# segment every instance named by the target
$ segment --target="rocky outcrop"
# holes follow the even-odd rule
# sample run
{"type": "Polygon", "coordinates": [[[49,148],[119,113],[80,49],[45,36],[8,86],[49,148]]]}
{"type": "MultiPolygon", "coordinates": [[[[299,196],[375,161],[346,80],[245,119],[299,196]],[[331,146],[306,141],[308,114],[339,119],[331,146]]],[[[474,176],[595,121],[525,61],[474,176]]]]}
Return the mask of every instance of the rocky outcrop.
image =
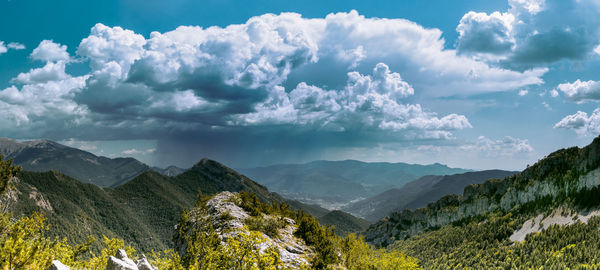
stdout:
{"type": "Polygon", "coordinates": [[[550,215],[539,214],[539,215],[524,222],[521,228],[515,231],[509,238],[512,241],[519,242],[524,241],[527,235],[545,230],[554,225],[558,225],[567,226],[579,222],[587,224],[591,218],[600,215],[600,210],[588,211],[574,211],[570,209],[558,208],[553,211],[550,215]]]}
{"type": "MultiPolygon", "coordinates": [[[[129,258],[126,253],[125,250],[119,249],[114,256],[110,256],[107,263],[105,270],[159,270],[152,266],[144,255],[136,262],[129,258]]],[[[70,268],[59,261],[55,259],[47,270],[69,270],[70,268]]]]}
{"type": "MultiPolygon", "coordinates": [[[[241,202],[238,193],[228,192],[222,192],[215,195],[206,202],[206,207],[201,207],[193,209],[188,213],[189,219],[189,223],[177,225],[193,228],[197,231],[205,231],[207,224],[216,232],[221,240],[222,245],[226,245],[226,240],[230,237],[235,237],[241,233],[247,233],[248,227],[247,221],[251,218],[255,218],[240,206],[241,202]]],[[[297,228],[296,222],[291,218],[269,215],[261,213],[260,220],[281,219],[284,224],[282,228],[277,229],[276,235],[270,236],[262,232],[259,232],[264,240],[257,248],[257,252],[263,252],[270,248],[275,248],[279,254],[279,258],[284,264],[286,269],[296,269],[309,266],[309,261],[315,254],[312,248],[304,243],[304,241],[293,235],[297,228]]],[[[185,235],[176,235],[174,239],[176,250],[183,256],[188,245],[185,235]]]]}
{"type": "Polygon", "coordinates": [[[59,261],[57,260],[53,260],[48,270],[69,270],[71,269],[67,266],[63,264],[59,261]]]}

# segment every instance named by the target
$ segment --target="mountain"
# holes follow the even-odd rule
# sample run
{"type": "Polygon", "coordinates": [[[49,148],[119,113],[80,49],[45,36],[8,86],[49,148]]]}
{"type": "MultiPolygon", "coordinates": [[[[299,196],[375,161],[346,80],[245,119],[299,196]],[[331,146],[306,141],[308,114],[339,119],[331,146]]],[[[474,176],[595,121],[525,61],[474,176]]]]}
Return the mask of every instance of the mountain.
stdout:
{"type": "Polygon", "coordinates": [[[273,190],[287,197],[308,203],[315,203],[328,208],[338,208],[352,201],[372,196],[389,189],[402,187],[405,183],[426,175],[443,175],[468,172],[469,170],[453,168],[440,164],[423,165],[400,163],[390,163],[380,162],[370,163],[353,160],[343,161],[316,161],[304,164],[286,164],[237,170],[273,190]]]}
{"type": "Polygon", "coordinates": [[[0,138],[0,153],[6,157],[14,159],[15,164],[21,165],[26,171],[41,172],[52,170],[56,170],[86,183],[91,183],[102,187],[116,186],[130,180],[144,172],[151,170],[148,166],[132,158],[114,158],[100,157],[85,151],[70,147],[48,140],[41,140],[20,142],[10,139],[4,138],[0,138]]]}
{"type": "Polygon", "coordinates": [[[465,187],[462,195],[447,195],[423,208],[398,211],[370,226],[364,234],[367,241],[406,253],[419,259],[424,269],[445,269],[468,268],[479,269],[502,268],[560,269],[575,268],[579,269],[594,268],[600,263],[600,248],[597,244],[600,239],[600,166],[600,137],[596,137],[591,144],[583,148],[573,147],[556,151],[519,173],[502,179],[492,179],[480,184],[472,184],[465,187]]]}
{"type": "Polygon", "coordinates": [[[368,221],[361,218],[356,217],[350,214],[337,210],[333,210],[325,215],[318,218],[319,223],[323,225],[331,225],[335,227],[336,234],[343,236],[349,233],[356,233],[361,232],[368,228],[371,223],[368,221]]]}
{"type": "Polygon", "coordinates": [[[366,199],[344,206],[342,210],[374,222],[396,211],[404,209],[414,209],[424,207],[429,203],[433,202],[448,194],[457,194],[463,191],[464,186],[471,184],[477,184],[493,178],[504,178],[515,174],[518,172],[498,170],[484,170],[486,171],[470,172],[459,174],[438,176],[434,175],[428,175],[412,181],[399,188],[391,189],[366,199]]]}
{"type": "Polygon", "coordinates": [[[198,196],[198,191],[206,195],[227,191],[235,192],[246,191],[254,194],[263,202],[288,203],[292,209],[301,209],[317,216],[325,215],[328,211],[319,207],[285,199],[261,185],[215,161],[204,159],[185,172],[175,177],[165,176],[153,171],[147,171],[124,184],[117,187],[103,187],[81,182],[57,171],[39,172],[23,172],[11,180],[15,187],[7,196],[9,208],[16,216],[30,215],[34,212],[44,214],[51,229],[50,236],[64,237],[68,236],[69,240],[80,243],[85,241],[89,234],[101,240],[103,236],[123,238],[140,250],[146,251],[170,248],[173,229],[179,220],[181,211],[192,207],[198,196]]]}
{"type": "Polygon", "coordinates": [[[180,168],[176,166],[171,165],[163,169],[164,168],[156,167],[152,167],[152,170],[157,172],[163,175],[168,176],[176,176],[181,174],[185,172],[187,169],[180,168]]]}

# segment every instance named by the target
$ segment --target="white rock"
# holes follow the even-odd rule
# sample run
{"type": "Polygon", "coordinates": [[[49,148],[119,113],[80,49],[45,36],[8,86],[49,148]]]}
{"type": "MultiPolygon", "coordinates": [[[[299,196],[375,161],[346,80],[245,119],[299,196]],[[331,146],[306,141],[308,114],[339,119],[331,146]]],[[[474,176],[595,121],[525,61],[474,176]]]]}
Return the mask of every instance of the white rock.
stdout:
{"type": "Polygon", "coordinates": [[[107,263],[106,270],[139,270],[137,266],[134,261],[128,258],[126,253],[123,249],[119,249],[115,255],[116,256],[110,256],[107,263]]]}
{"type": "Polygon", "coordinates": [[[70,270],[70,268],[59,261],[57,260],[53,260],[52,263],[48,269],[49,270],[70,270]]]}
{"type": "Polygon", "coordinates": [[[137,266],[139,270],[156,270],[158,269],[154,267],[150,264],[145,256],[146,255],[142,255],[142,258],[137,261],[137,266]]]}

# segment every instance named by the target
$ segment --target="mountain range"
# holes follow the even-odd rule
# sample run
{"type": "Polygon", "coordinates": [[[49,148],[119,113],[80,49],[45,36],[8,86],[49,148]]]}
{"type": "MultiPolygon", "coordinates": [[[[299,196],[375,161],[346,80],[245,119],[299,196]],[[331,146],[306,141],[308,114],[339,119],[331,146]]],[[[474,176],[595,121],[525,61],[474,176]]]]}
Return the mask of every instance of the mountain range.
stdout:
{"type": "Polygon", "coordinates": [[[374,222],[396,211],[404,209],[414,209],[424,207],[429,203],[433,202],[448,194],[457,194],[462,192],[464,187],[470,184],[478,184],[490,179],[504,178],[518,173],[514,171],[492,170],[483,170],[485,171],[469,172],[460,174],[448,175],[428,175],[412,181],[399,188],[391,189],[366,199],[342,207],[342,210],[357,216],[362,217],[372,222],[374,222]]]}
{"type": "Polygon", "coordinates": [[[501,240],[526,238],[515,236],[517,229],[528,229],[535,228],[529,232],[535,232],[555,224],[566,225],[576,223],[580,216],[588,216],[582,221],[586,224],[591,216],[600,215],[597,210],[600,205],[600,137],[597,137],[591,144],[583,148],[573,147],[556,151],[519,173],[502,179],[492,179],[480,184],[472,184],[465,186],[461,195],[448,194],[422,208],[413,210],[405,209],[391,214],[369,227],[365,234],[367,240],[377,245],[388,245],[427,231],[432,232],[448,226],[461,226],[474,222],[476,227],[501,217],[509,223],[511,230],[501,240]],[[542,223],[541,220],[552,215],[558,216],[542,223]],[[529,218],[529,227],[524,225],[529,218]]]}
{"type": "Polygon", "coordinates": [[[449,167],[438,163],[429,165],[377,162],[372,163],[353,160],[346,160],[342,161],[318,161],[302,164],[285,164],[262,167],[239,169],[237,170],[274,191],[291,198],[307,203],[318,204],[326,208],[335,209],[354,201],[369,197],[393,188],[399,188],[411,181],[426,175],[444,175],[468,172],[469,170],[449,167]]]}
{"type": "Polygon", "coordinates": [[[34,212],[44,214],[51,229],[50,236],[67,237],[74,242],[84,242],[89,235],[102,239],[103,235],[122,238],[134,244],[136,248],[145,251],[163,249],[169,247],[174,225],[178,222],[182,210],[193,206],[199,192],[208,195],[224,191],[238,192],[243,191],[254,193],[261,201],[286,203],[295,209],[302,209],[315,216],[324,216],[328,211],[316,206],[310,206],[285,199],[262,186],[215,161],[204,159],[185,172],[175,177],[166,176],[153,171],[144,172],[130,181],[117,187],[103,187],[81,182],[57,171],[39,172],[23,172],[12,180],[15,188],[9,192],[8,200],[9,210],[16,215],[30,215],[34,212]]]}

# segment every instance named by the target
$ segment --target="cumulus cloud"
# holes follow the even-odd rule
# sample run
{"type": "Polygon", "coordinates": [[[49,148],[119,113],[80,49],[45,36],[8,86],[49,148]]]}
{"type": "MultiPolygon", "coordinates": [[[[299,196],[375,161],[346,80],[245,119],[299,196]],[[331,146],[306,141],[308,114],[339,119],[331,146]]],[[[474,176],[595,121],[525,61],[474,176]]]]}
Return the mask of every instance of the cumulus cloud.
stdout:
{"type": "MultiPolygon", "coordinates": [[[[600,101],[600,82],[591,80],[587,81],[581,81],[579,79],[572,83],[567,83],[559,84],[557,87],[569,100],[580,103],[587,101],[600,101]]],[[[558,92],[555,93],[558,95],[558,92]]]]}
{"type": "Polygon", "coordinates": [[[600,108],[593,111],[589,116],[586,112],[579,111],[574,114],[565,117],[557,123],[555,124],[554,128],[570,129],[575,131],[578,134],[585,136],[597,136],[600,132],[600,108]]]}
{"type": "Polygon", "coordinates": [[[600,29],[599,10],[593,0],[570,0],[566,1],[558,0],[509,0],[509,10],[503,13],[495,12],[490,14],[471,12],[464,15],[457,29],[459,36],[457,44],[457,48],[461,53],[474,55],[516,70],[523,70],[565,59],[578,60],[583,59],[591,55],[600,42],[600,29]]]}
{"type": "Polygon", "coordinates": [[[9,49],[5,46],[3,41],[0,41],[0,54],[6,53],[8,50],[9,49]]]}
{"type": "Polygon", "coordinates": [[[555,89],[551,90],[550,93],[551,97],[557,97],[559,94],[559,92],[555,89]]]}
{"type": "Polygon", "coordinates": [[[485,13],[478,13],[471,11],[463,16],[456,30],[459,34],[458,44],[457,48],[459,52],[473,52],[480,53],[503,54],[510,52],[513,48],[515,41],[511,34],[515,19],[514,15],[507,13],[494,12],[489,15],[485,13]]]}
{"type": "Polygon", "coordinates": [[[58,63],[52,62],[47,62],[44,67],[31,69],[30,71],[25,73],[21,73],[15,78],[11,81],[23,84],[29,84],[44,83],[50,81],[56,81],[68,79],[70,77],[65,71],[65,62],[59,62],[58,63]]]}
{"type": "Polygon", "coordinates": [[[341,147],[356,144],[373,144],[379,141],[451,139],[455,131],[472,127],[466,116],[453,113],[440,115],[415,102],[415,96],[465,96],[483,93],[512,90],[543,83],[541,77],[548,69],[541,68],[520,72],[497,67],[445,48],[441,30],[427,28],[403,19],[364,18],[355,11],[331,14],[323,18],[308,19],[294,13],[270,14],[254,17],[242,24],[217,27],[182,26],[165,33],[153,32],[147,37],[126,29],[97,24],[76,48],[76,57],[89,63],[90,73],[75,77],[64,70],[72,62],[66,46],[47,40],[42,41],[32,53],[30,58],[46,62],[44,66],[19,74],[12,82],[18,84],[0,91],[0,123],[12,132],[56,139],[79,138],[102,140],[117,138],[160,140],[157,151],[166,151],[167,146],[177,149],[176,143],[198,142],[197,152],[223,154],[250,145],[267,149],[264,145],[254,142],[258,138],[281,138],[281,144],[270,141],[273,152],[292,141],[303,142],[308,135],[321,136],[324,142],[341,147]]]}
{"type": "Polygon", "coordinates": [[[432,131],[421,135],[425,137],[447,137],[451,134],[446,131],[472,127],[465,116],[453,114],[439,118],[433,113],[426,112],[419,104],[402,104],[401,99],[414,94],[414,90],[408,83],[404,82],[399,74],[391,72],[386,64],[378,63],[370,75],[363,75],[357,72],[349,72],[346,87],[342,90],[327,90],[301,83],[288,94],[283,91],[278,91],[275,96],[256,106],[256,112],[237,116],[234,124],[250,125],[291,123],[292,124],[310,124],[322,128],[336,130],[357,129],[370,128],[395,131],[415,129],[432,131]]]}
{"type": "Polygon", "coordinates": [[[67,51],[67,46],[55,43],[51,40],[43,40],[33,51],[30,56],[32,59],[37,60],[48,62],[49,61],[69,61],[70,57],[67,51]]]}
{"type": "Polygon", "coordinates": [[[522,89],[524,90],[520,90],[518,93],[519,96],[524,96],[528,94],[528,90],[522,89]]]}

